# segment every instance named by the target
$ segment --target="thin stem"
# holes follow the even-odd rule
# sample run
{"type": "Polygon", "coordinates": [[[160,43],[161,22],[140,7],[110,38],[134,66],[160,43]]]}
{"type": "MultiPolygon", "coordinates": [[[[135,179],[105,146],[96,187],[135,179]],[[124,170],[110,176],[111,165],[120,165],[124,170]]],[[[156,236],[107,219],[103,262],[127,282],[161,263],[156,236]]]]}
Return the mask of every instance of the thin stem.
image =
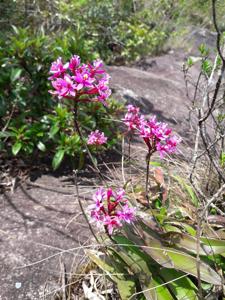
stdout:
{"type": "Polygon", "coordinates": [[[148,202],[148,207],[150,207],[150,203],[148,194],[149,178],[150,161],[151,156],[151,152],[149,151],[146,157],[146,164],[147,162],[146,171],[146,179],[145,192],[146,198],[148,202]]]}
{"type": "Polygon", "coordinates": [[[129,171],[129,175],[131,179],[131,134],[129,134],[128,141],[128,159],[129,171]]]}
{"type": "Polygon", "coordinates": [[[96,240],[96,242],[100,244],[100,243],[90,223],[87,216],[82,204],[82,202],[79,196],[79,192],[77,180],[77,170],[74,170],[74,185],[75,183],[77,197],[80,208],[85,219],[92,234],[96,240]]]}
{"type": "Polygon", "coordinates": [[[109,233],[108,229],[106,225],[104,225],[105,232],[108,237],[110,240],[111,241],[112,241],[114,245],[115,243],[115,242],[112,237],[109,233]]]}
{"type": "Polygon", "coordinates": [[[123,135],[122,142],[122,155],[121,164],[122,170],[123,184],[125,185],[126,182],[124,170],[124,152],[125,148],[124,141],[125,139],[123,135]]]}
{"type": "Polygon", "coordinates": [[[75,100],[74,104],[74,108],[73,112],[74,118],[74,127],[78,134],[82,142],[86,149],[88,155],[94,167],[102,181],[107,185],[99,169],[90,152],[88,147],[87,146],[86,142],[85,142],[81,131],[79,125],[77,118],[78,114],[78,104],[75,100]]]}

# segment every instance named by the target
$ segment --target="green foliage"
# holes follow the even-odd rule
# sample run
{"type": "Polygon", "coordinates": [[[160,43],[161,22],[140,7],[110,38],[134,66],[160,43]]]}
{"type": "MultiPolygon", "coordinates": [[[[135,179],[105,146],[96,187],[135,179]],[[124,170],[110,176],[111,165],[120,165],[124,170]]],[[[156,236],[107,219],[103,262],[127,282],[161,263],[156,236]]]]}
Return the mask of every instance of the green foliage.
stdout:
{"type": "MultiPolygon", "coordinates": [[[[153,207],[153,202],[151,208],[137,213],[135,224],[124,225],[122,229],[115,231],[110,239],[105,235],[101,236],[106,240],[106,246],[103,253],[96,251],[87,251],[88,256],[104,273],[107,277],[118,285],[118,290],[121,295],[122,292],[119,287],[123,282],[126,277],[129,281],[129,285],[133,289],[126,289],[128,299],[164,300],[165,299],[177,300],[188,299],[198,299],[199,295],[198,282],[198,271],[200,271],[202,291],[203,289],[203,297],[212,294],[217,286],[221,291],[223,284],[223,275],[225,271],[225,251],[224,230],[215,231],[210,224],[202,226],[202,235],[198,241],[196,220],[193,220],[193,216],[183,216],[182,209],[182,199],[180,199],[179,207],[176,203],[169,203],[169,206],[153,207]],[[105,266],[105,262],[115,267],[112,272],[105,266]],[[115,277],[117,273],[122,273],[123,278],[115,277]],[[180,211],[180,217],[173,213],[176,210],[180,211]],[[207,236],[211,231],[213,238],[207,236]],[[119,262],[120,269],[116,268],[119,262]]],[[[195,215],[199,204],[199,200],[191,188],[182,177],[172,176],[173,182],[170,179],[171,189],[177,189],[178,196],[184,192],[186,198],[185,205],[190,207],[195,215]],[[174,186],[174,182],[179,184],[179,189],[174,186]]],[[[132,188],[131,197],[137,199],[140,191],[132,188]]]]}
{"type": "MultiPolygon", "coordinates": [[[[95,264],[102,269],[107,276],[118,285],[118,289],[120,294],[124,291],[119,288],[125,279],[129,280],[129,285],[133,288],[129,289],[127,284],[126,297],[121,299],[131,299],[135,295],[141,299],[184,299],[198,299],[198,292],[197,281],[192,278],[198,278],[197,261],[197,239],[188,234],[183,234],[179,226],[177,227],[177,232],[172,230],[166,234],[158,231],[153,230],[150,223],[138,220],[134,226],[128,226],[123,232],[123,234],[115,235],[113,238],[115,244],[108,247],[106,251],[99,256],[99,252],[95,251],[87,251],[88,255],[95,264]],[[114,267],[109,269],[109,265],[114,267]],[[115,274],[121,274],[121,277],[115,274]]],[[[212,288],[213,285],[222,285],[222,279],[217,268],[224,268],[224,264],[220,264],[225,252],[225,243],[219,239],[210,239],[202,237],[200,243],[200,258],[199,265],[203,286],[206,282],[212,288]],[[217,257],[217,262],[215,259],[215,254],[217,257]],[[216,262],[217,270],[214,266],[216,262]]]]}
{"type": "Polygon", "coordinates": [[[140,58],[150,54],[158,54],[161,50],[165,42],[166,38],[166,33],[158,28],[152,30],[148,25],[144,24],[138,20],[134,19],[129,22],[121,21],[117,29],[122,43],[124,46],[121,52],[121,56],[126,60],[130,61],[134,61],[140,59],[140,58]]]}
{"type": "Polygon", "coordinates": [[[222,152],[221,154],[220,163],[223,168],[225,165],[225,152],[222,152]]]}
{"type": "Polygon", "coordinates": [[[18,28],[14,27],[14,33],[10,35],[9,39],[5,40],[1,40],[0,65],[2,66],[0,80],[0,116],[3,117],[6,113],[11,111],[14,105],[18,111],[30,110],[31,115],[40,114],[52,106],[52,98],[48,91],[49,87],[47,83],[48,74],[51,63],[58,57],[63,56],[66,60],[74,53],[80,55],[85,61],[93,58],[93,54],[88,44],[79,32],[69,30],[63,33],[49,36],[38,32],[35,36],[29,28],[18,28]]]}
{"type": "Polygon", "coordinates": [[[178,176],[174,176],[174,179],[178,182],[182,189],[186,192],[194,206],[198,207],[198,203],[199,203],[198,199],[193,189],[190,185],[186,183],[184,179],[178,176]]]}
{"type": "MultiPolygon", "coordinates": [[[[48,74],[51,63],[61,55],[65,60],[70,58],[72,54],[76,53],[85,61],[92,60],[97,56],[93,53],[91,43],[83,37],[84,32],[78,27],[73,31],[69,29],[64,32],[55,33],[47,35],[41,31],[34,34],[30,28],[18,28],[14,26],[13,30],[8,39],[0,41],[0,46],[2,50],[0,53],[1,74],[0,79],[0,130],[6,126],[5,130],[0,135],[0,148],[9,154],[24,156],[36,155],[53,157],[53,168],[56,169],[60,164],[65,156],[76,157],[76,160],[80,160],[80,166],[85,157],[84,148],[80,139],[74,132],[72,108],[68,101],[69,109],[62,105],[57,105],[49,93],[50,86],[48,82],[48,74]]],[[[121,105],[112,99],[107,109],[97,103],[80,105],[79,110],[79,121],[86,135],[97,128],[105,133],[109,138],[108,148],[113,147],[117,141],[117,136],[112,120],[121,109],[121,105]]],[[[96,153],[106,150],[106,146],[98,150],[92,147],[91,152],[96,153]]]]}
{"type": "MultiPolygon", "coordinates": [[[[10,121],[10,124],[6,131],[0,133],[0,140],[5,146],[5,151],[10,149],[13,155],[29,156],[32,154],[37,154],[41,157],[43,155],[53,157],[52,165],[54,169],[58,168],[65,156],[74,157],[81,168],[82,166],[81,160],[83,161],[86,154],[86,151],[82,141],[74,129],[73,114],[70,105],[69,106],[65,104],[59,104],[52,107],[52,112],[48,114],[47,113],[35,119],[31,119],[30,112],[22,114],[10,121]]],[[[97,128],[105,133],[108,138],[107,146],[97,147],[90,146],[90,151],[95,155],[112,147],[118,142],[118,132],[114,125],[113,117],[115,119],[122,109],[122,105],[112,99],[110,99],[108,108],[104,108],[102,104],[96,103],[92,103],[81,105],[79,109],[79,121],[84,137],[97,128]]]]}

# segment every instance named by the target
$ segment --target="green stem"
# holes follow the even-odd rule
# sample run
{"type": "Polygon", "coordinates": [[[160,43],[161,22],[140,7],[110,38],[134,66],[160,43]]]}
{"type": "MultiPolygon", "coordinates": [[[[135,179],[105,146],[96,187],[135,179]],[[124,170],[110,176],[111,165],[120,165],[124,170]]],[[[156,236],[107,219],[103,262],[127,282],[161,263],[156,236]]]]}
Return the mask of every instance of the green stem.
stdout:
{"type": "Polygon", "coordinates": [[[85,147],[88,155],[94,167],[94,168],[97,172],[102,181],[107,185],[97,165],[94,160],[86,143],[84,140],[82,133],[80,129],[79,124],[77,119],[78,113],[78,104],[75,100],[74,104],[74,108],[73,112],[74,118],[74,127],[80,138],[82,142],[82,143],[85,147]]]}
{"type": "Polygon", "coordinates": [[[146,157],[146,165],[147,163],[146,170],[146,179],[145,190],[145,194],[148,204],[148,208],[150,208],[150,202],[148,194],[149,178],[150,164],[151,152],[149,151],[146,157]]]}
{"type": "Polygon", "coordinates": [[[131,136],[129,133],[128,142],[128,159],[129,171],[129,175],[131,179],[131,136]]]}

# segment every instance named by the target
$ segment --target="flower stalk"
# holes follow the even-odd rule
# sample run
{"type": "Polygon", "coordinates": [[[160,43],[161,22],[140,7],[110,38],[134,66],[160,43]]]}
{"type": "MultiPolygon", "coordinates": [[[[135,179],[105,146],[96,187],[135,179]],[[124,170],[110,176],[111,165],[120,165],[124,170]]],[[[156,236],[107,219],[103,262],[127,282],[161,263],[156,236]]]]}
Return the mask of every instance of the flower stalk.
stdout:
{"type": "Polygon", "coordinates": [[[149,151],[146,157],[146,176],[145,191],[145,196],[148,203],[148,208],[150,208],[150,201],[148,192],[149,190],[149,180],[150,166],[151,152],[149,151]]]}

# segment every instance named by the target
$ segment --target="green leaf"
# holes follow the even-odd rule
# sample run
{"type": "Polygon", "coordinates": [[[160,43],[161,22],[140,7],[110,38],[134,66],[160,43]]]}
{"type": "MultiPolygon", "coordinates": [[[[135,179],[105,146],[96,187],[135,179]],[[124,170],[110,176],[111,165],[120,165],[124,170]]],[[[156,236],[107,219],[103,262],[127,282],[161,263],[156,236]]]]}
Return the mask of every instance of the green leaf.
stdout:
{"type": "Polygon", "coordinates": [[[59,129],[58,123],[55,123],[51,128],[49,133],[49,137],[52,138],[53,138],[55,134],[59,131],[60,127],[59,129]]]}
{"type": "Polygon", "coordinates": [[[117,282],[117,288],[118,288],[121,299],[122,300],[126,300],[130,298],[134,294],[136,289],[135,288],[135,283],[133,281],[129,280],[124,280],[126,281],[121,281],[117,282]]]}
{"type": "Polygon", "coordinates": [[[6,138],[14,136],[16,136],[16,133],[14,132],[6,131],[2,132],[4,131],[0,132],[0,138],[6,138]]]}
{"type": "Polygon", "coordinates": [[[207,60],[206,60],[202,62],[202,70],[207,76],[211,76],[210,75],[212,71],[212,65],[211,61],[207,60]]]}
{"type": "MultiPolygon", "coordinates": [[[[174,264],[174,268],[189,274],[191,274],[196,277],[198,277],[197,272],[197,260],[196,258],[185,253],[167,248],[164,248],[164,250],[170,258],[174,264]]],[[[205,263],[201,261],[200,262],[199,264],[200,268],[201,280],[202,280],[206,282],[211,283],[215,285],[221,285],[222,283],[221,277],[219,276],[217,272],[213,270],[210,266],[205,263]]]]}
{"type": "MultiPolygon", "coordinates": [[[[92,261],[111,278],[114,282],[118,283],[120,280],[124,280],[125,278],[123,273],[119,272],[115,269],[115,264],[110,264],[109,261],[110,261],[108,257],[105,256],[102,252],[94,250],[86,250],[85,252],[92,261]]],[[[113,259],[111,259],[111,262],[113,262],[113,259]]]]}
{"type": "MultiPolygon", "coordinates": [[[[152,266],[151,270],[151,257],[145,253],[140,250],[140,248],[124,236],[114,236],[113,238],[124,250],[124,252],[119,251],[118,253],[123,259],[131,270],[137,275],[144,295],[147,300],[169,299],[173,299],[170,294],[166,287],[160,287],[156,288],[156,286],[160,285],[159,281],[157,282],[154,280],[155,276],[153,275],[155,272],[155,266],[152,266]]],[[[139,244],[142,242],[140,240],[139,244]]]]}
{"type": "Polygon", "coordinates": [[[132,263],[135,269],[134,272],[144,271],[146,275],[151,276],[151,273],[149,268],[147,262],[149,259],[149,257],[143,252],[132,242],[130,240],[123,236],[114,236],[113,238],[124,250],[127,256],[128,254],[129,258],[127,258],[123,257],[125,261],[128,260],[129,260],[129,267],[133,268],[132,267],[132,263]]]}
{"type": "Polygon", "coordinates": [[[144,291],[143,292],[147,299],[156,300],[174,300],[174,299],[170,293],[166,285],[164,285],[164,282],[158,277],[160,276],[153,276],[153,278],[149,287],[144,291]],[[154,297],[153,295],[154,292],[154,297]]]}
{"type": "Polygon", "coordinates": [[[46,147],[40,140],[37,145],[37,147],[40,151],[45,152],[46,151],[46,147]]]}
{"type": "Polygon", "coordinates": [[[14,33],[18,35],[19,34],[19,30],[18,29],[15,25],[11,25],[13,29],[14,32],[16,32],[14,33]]]}
{"type": "Polygon", "coordinates": [[[163,165],[159,162],[154,161],[150,161],[150,165],[159,167],[163,165]]]}
{"type": "Polygon", "coordinates": [[[167,232],[181,232],[181,229],[168,223],[165,223],[163,226],[164,230],[167,232]]]}
{"type": "Polygon", "coordinates": [[[53,169],[56,170],[59,166],[61,163],[63,159],[65,154],[65,150],[63,149],[61,149],[57,151],[54,156],[52,163],[53,169]]]}
{"type": "MultiPolygon", "coordinates": [[[[184,249],[192,253],[197,254],[197,239],[194,237],[187,234],[176,232],[168,232],[170,233],[163,234],[163,236],[165,239],[166,243],[169,243],[169,245],[178,248],[184,249]]],[[[206,256],[207,255],[212,255],[213,253],[212,249],[209,246],[205,245],[201,242],[200,243],[199,254],[202,255],[206,256]]]]}
{"type": "MultiPolygon", "coordinates": [[[[142,229],[143,230],[142,235],[143,241],[144,239],[144,244],[148,246],[143,249],[145,253],[149,253],[147,254],[152,257],[157,263],[165,267],[173,267],[173,264],[166,252],[160,251],[157,249],[161,249],[163,246],[160,240],[160,236],[157,236],[157,233],[152,231],[147,225],[148,224],[140,221],[139,224],[141,225],[140,230],[142,229]],[[147,245],[146,243],[147,240],[147,245]]],[[[139,226],[137,225],[136,225],[137,227],[139,226]]]]}
{"type": "Polygon", "coordinates": [[[22,72],[22,69],[21,69],[15,68],[17,69],[12,69],[11,74],[11,81],[13,82],[19,79],[20,76],[22,72]]]}
{"type": "Polygon", "coordinates": [[[207,56],[209,54],[209,50],[206,46],[205,44],[201,44],[199,47],[199,50],[202,56],[207,56]]]}
{"type": "Polygon", "coordinates": [[[13,155],[17,156],[16,155],[18,154],[22,147],[22,143],[20,142],[16,142],[12,147],[12,151],[13,155]]]}
{"type": "Polygon", "coordinates": [[[191,186],[186,183],[181,177],[177,176],[173,176],[174,179],[179,183],[181,187],[185,189],[187,193],[190,197],[190,199],[195,206],[198,207],[198,202],[199,202],[197,197],[191,186]]]}
{"type": "Polygon", "coordinates": [[[187,62],[188,67],[191,68],[189,67],[193,66],[194,63],[192,57],[188,57],[187,62]]]}
{"type": "Polygon", "coordinates": [[[170,282],[169,286],[171,290],[176,297],[177,300],[184,300],[182,299],[191,300],[197,300],[197,294],[198,290],[197,288],[191,280],[187,277],[181,277],[185,274],[184,273],[177,271],[173,269],[160,269],[160,274],[163,278],[165,282],[170,282]]]}
{"type": "MultiPolygon", "coordinates": [[[[165,247],[161,245],[160,247],[158,246],[157,252],[162,254],[168,258],[169,264],[164,262],[158,253],[158,260],[157,257],[157,253],[154,253],[154,258],[151,252],[151,247],[155,248],[154,244],[152,247],[152,240],[144,231],[142,234],[144,237],[145,245],[149,247],[141,247],[143,251],[147,253],[152,257],[160,264],[169,268],[173,268],[182,271],[186,273],[191,274],[196,277],[198,277],[197,272],[197,259],[194,257],[184,252],[179,251],[172,248],[165,247]]],[[[200,260],[199,265],[200,266],[201,278],[203,281],[217,285],[221,285],[221,278],[216,271],[212,269],[209,265],[200,260]]]]}
{"type": "Polygon", "coordinates": [[[166,227],[168,232],[169,231],[180,232],[185,230],[185,232],[186,232],[190,235],[194,237],[196,236],[196,230],[191,226],[190,225],[183,222],[182,223],[177,221],[168,221],[164,222],[165,229],[166,227]],[[173,227],[170,227],[171,226],[173,227]],[[171,229],[173,230],[170,230],[171,229]]]}
{"type": "Polygon", "coordinates": [[[126,278],[125,277],[126,274],[120,273],[120,270],[118,270],[117,265],[113,260],[113,256],[110,257],[110,259],[102,255],[101,259],[100,256],[99,258],[100,254],[98,251],[92,250],[87,250],[86,253],[95,264],[106,273],[107,276],[116,283],[120,294],[121,300],[126,300],[130,298],[134,294],[136,290],[135,286],[135,282],[126,278]]]}
{"type": "Polygon", "coordinates": [[[225,152],[222,152],[221,155],[220,161],[221,167],[224,167],[225,165],[225,152]]]}
{"type": "Polygon", "coordinates": [[[213,254],[225,254],[225,240],[213,239],[205,237],[201,237],[201,241],[206,245],[212,250],[213,254]]]}

